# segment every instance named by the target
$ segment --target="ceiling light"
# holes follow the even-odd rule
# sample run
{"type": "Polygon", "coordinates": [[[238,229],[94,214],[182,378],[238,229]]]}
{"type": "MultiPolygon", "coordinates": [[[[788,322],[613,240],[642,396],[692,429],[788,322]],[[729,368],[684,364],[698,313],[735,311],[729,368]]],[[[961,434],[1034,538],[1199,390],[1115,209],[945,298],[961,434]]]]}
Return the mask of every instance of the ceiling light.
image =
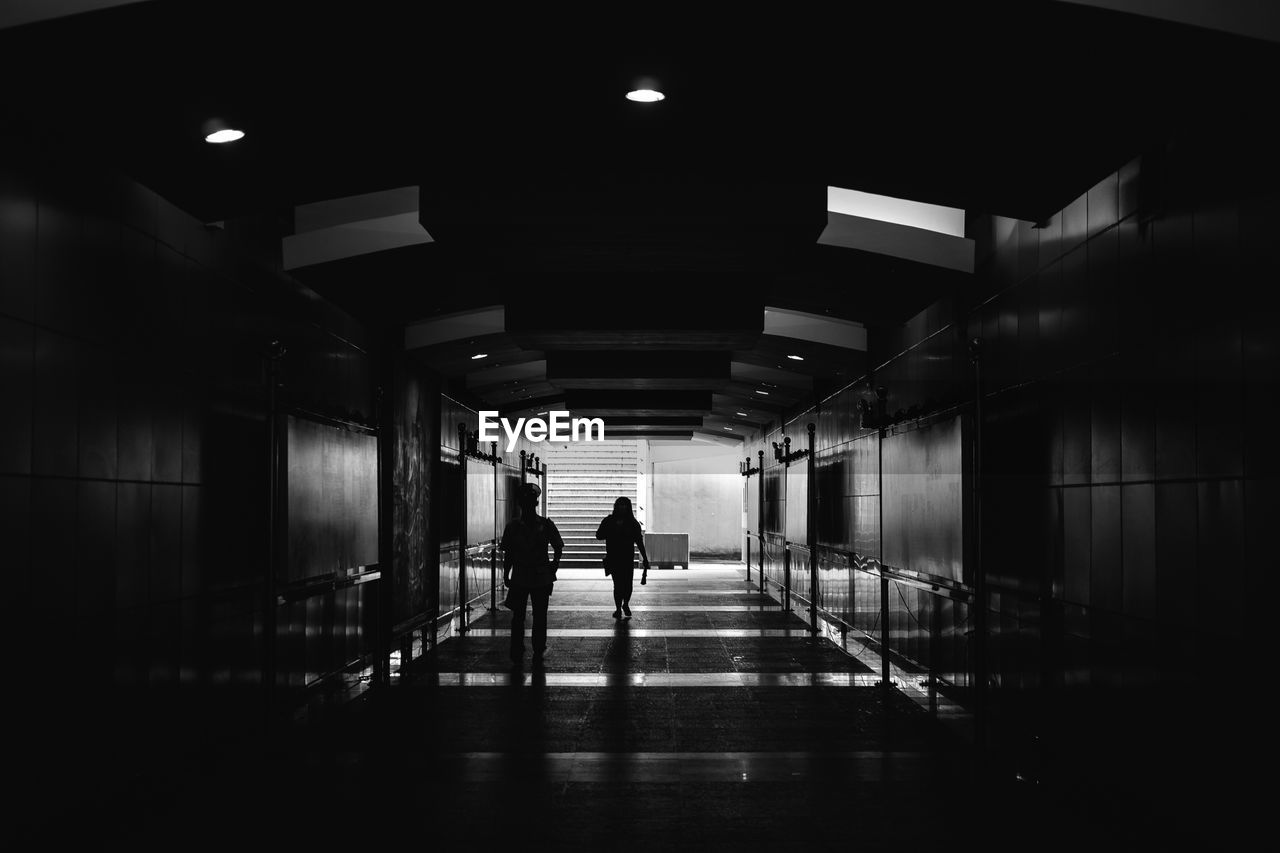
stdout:
{"type": "Polygon", "coordinates": [[[732,431],[733,427],[728,426],[724,426],[723,429],[727,431],[732,431]]]}
{"type": "Polygon", "coordinates": [[[745,412],[738,411],[740,412],[736,412],[737,415],[743,417],[748,417],[748,414],[745,412]]]}
{"type": "Polygon", "coordinates": [[[650,103],[664,100],[665,96],[662,92],[651,89],[635,89],[626,94],[627,99],[635,102],[650,103]]]}
{"type": "Polygon", "coordinates": [[[487,357],[488,353],[479,353],[472,356],[470,360],[477,360],[482,359],[487,357]]]}
{"type": "Polygon", "coordinates": [[[804,361],[805,359],[801,356],[792,354],[787,356],[787,358],[792,360],[799,361],[804,361]]]}
{"type": "Polygon", "coordinates": [[[237,141],[245,136],[245,132],[235,129],[225,128],[206,134],[205,141],[209,143],[219,144],[237,141]]]}
{"type": "Polygon", "coordinates": [[[761,395],[768,396],[769,392],[762,390],[758,389],[754,392],[761,395]]]}

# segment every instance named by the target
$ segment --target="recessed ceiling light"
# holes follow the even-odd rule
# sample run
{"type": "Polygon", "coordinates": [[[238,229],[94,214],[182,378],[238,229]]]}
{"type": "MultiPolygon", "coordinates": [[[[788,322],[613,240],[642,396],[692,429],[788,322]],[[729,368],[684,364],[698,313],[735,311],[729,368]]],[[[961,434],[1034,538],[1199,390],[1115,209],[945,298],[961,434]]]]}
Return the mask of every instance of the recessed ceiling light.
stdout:
{"type": "Polygon", "coordinates": [[[472,356],[470,360],[477,360],[482,359],[487,357],[488,353],[479,353],[472,356]]]}
{"type": "Polygon", "coordinates": [[[220,144],[236,141],[244,137],[245,133],[240,130],[228,128],[224,128],[213,132],[206,135],[205,140],[207,143],[220,144]]]}
{"type": "Polygon", "coordinates": [[[768,396],[769,392],[762,390],[758,389],[754,392],[761,395],[768,396]]]}
{"type": "Polygon", "coordinates": [[[728,426],[724,426],[723,429],[727,431],[732,431],[733,427],[728,426]]]}
{"type": "Polygon", "coordinates": [[[662,92],[651,89],[635,89],[626,94],[627,99],[635,102],[650,103],[664,100],[665,96],[662,92]]]}
{"type": "Polygon", "coordinates": [[[805,360],[802,356],[791,354],[786,357],[789,359],[797,361],[803,361],[805,360]]]}
{"type": "Polygon", "coordinates": [[[743,417],[748,417],[748,414],[745,412],[738,411],[740,412],[736,412],[737,415],[743,417]]]}

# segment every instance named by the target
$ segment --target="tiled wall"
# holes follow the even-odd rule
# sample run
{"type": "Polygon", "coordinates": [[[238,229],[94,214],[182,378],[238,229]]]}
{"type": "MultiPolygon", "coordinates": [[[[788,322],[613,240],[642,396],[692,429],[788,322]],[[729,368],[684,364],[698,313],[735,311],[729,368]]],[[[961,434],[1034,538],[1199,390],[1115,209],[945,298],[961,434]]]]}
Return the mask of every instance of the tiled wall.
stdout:
{"type": "MultiPolygon", "coordinates": [[[[993,739],[1048,776],[1105,767],[1128,772],[1190,732],[1229,718],[1234,704],[1202,685],[1242,685],[1268,606],[1262,578],[1275,562],[1266,529],[1277,514],[1277,383],[1280,355],[1272,288],[1279,279],[1271,245],[1280,217],[1274,189],[1248,182],[1249,167],[1234,164],[1230,181],[1220,177],[1224,148],[1186,139],[1127,163],[1040,225],[986,216],[970,218],[979,264],[972,291],[937,302],[900,329],[878,330],[872,341],[876,373],[786,427],[796,447],[809,420],[818,422],[820,539],[853,554],[876,555],[870,498],[875,492],[874,435],[859,431],[855,399],[874,400],[869,387],[884,386],[890,416],[960,406],[972,414],[976,387],[968,340],[982,340],[982,565],[989,586],[987,642],[993,739]]],[[[963,633],[974,625],[965,605],[905,587],[891,592],[894,647],[911,659],[962,679],[976,649],[963,633]]],[[[836,613],[848,600],[839,565],[829,570],[836,613]]]]}
{"type": "MultiPolygon", "coordinates": [[[[152,699],[179,685],[227,696],[260,684],[263,656],[263,586],[267,557],[267,358],[269,343],[278,339],[288,350],[280,365],[286,404],[369,423],[373,415],[367,340],[361,327],[277,272],[279,231],[234,221],[212,231],[144,187],[73,157],[5,139],[0,164],[0,526],[10,616],[32,696],[55,699],[72,690],[88,699],[99,688],[145,688],[152,699]]],[[[281,613],[281,633],[311,638],[294,657],[282,651],[282,676],[332,664],[324,655],[346,655],[361,627],[361,602],[348,596],[281,613]]],[[[93,741],[93,726],[113,720],[106,714],[78,723],[67,743],[93,741]]],[[[78,700],[23,703],[34,715],[83,707],[78,700]]],[[[179,727],[183,718],[167,714],[136,724],[179,727]]],[[[213,699],[201,703],[215,715],[213,699]]]]}

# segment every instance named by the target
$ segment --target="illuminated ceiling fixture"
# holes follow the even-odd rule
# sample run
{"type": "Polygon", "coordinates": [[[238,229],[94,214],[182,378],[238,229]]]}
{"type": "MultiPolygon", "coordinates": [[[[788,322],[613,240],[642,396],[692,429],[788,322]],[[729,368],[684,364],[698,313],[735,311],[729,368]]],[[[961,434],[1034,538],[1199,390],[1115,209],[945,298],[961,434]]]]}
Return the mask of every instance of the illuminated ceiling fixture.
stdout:
{"type": "Polygon", "coordinates": [[[770,392],[758,389],[754,392],[761,395],[768,396],[770,392]]]}
{"type": "Polygon", "coordinates": [[[748,417],[747,413],[739,411],[740,412],[736,412],[737,415],[743,417],[748,417]]]}
{"type": "Polygon", "coordinates": [[[236,141],[244,137],[246,133],[237,129],[225,128],[210,133],[205,136],[205,142],[215,144],[222,144],[236,141]]]}
{"type": "Polygon", "coordinates": [[[786,357],[789,359],[797,361],[803,361],[805,360],[802,356],[791,354],[786,357]]]}
{"type": "Polygon", "coordinates": [[[649,103],[658,102],[664,100],[665,96],[662,92],[651,89],[636,89],[627,93],[626,98],[634,102],[649,103]]]}
{"type": "Polygon", "coordinates": [[[479,353],[472,356],[470,360],[477,360],[482,359],[487,357],[488,353],[479,353]]]}
{"type": "Polygon", "coordinates": [[[723,429],[727,431],[732,431],[733,427],[728,426],[724,426],[723,429]]]}

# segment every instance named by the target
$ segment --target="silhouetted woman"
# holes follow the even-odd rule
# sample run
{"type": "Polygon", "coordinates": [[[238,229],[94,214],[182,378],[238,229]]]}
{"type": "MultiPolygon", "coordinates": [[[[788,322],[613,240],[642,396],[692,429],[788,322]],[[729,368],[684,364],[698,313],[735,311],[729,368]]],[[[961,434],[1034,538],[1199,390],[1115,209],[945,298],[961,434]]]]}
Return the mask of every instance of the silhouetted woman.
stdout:
{"type": "Polygon", "coordinates": [[[603,518],[595,537],[606,541],[605,570],[612,576],[615,605],[614,618],[631,617],[629,602],[632,594],[634,570],[634,548],[638,546],[643,563],[642,585],[646,583],[649,560],[645,549],[642,530],[632,511],[631,501],[626,497],[619,497],[615,502],[612,514],[603,518]]]}

